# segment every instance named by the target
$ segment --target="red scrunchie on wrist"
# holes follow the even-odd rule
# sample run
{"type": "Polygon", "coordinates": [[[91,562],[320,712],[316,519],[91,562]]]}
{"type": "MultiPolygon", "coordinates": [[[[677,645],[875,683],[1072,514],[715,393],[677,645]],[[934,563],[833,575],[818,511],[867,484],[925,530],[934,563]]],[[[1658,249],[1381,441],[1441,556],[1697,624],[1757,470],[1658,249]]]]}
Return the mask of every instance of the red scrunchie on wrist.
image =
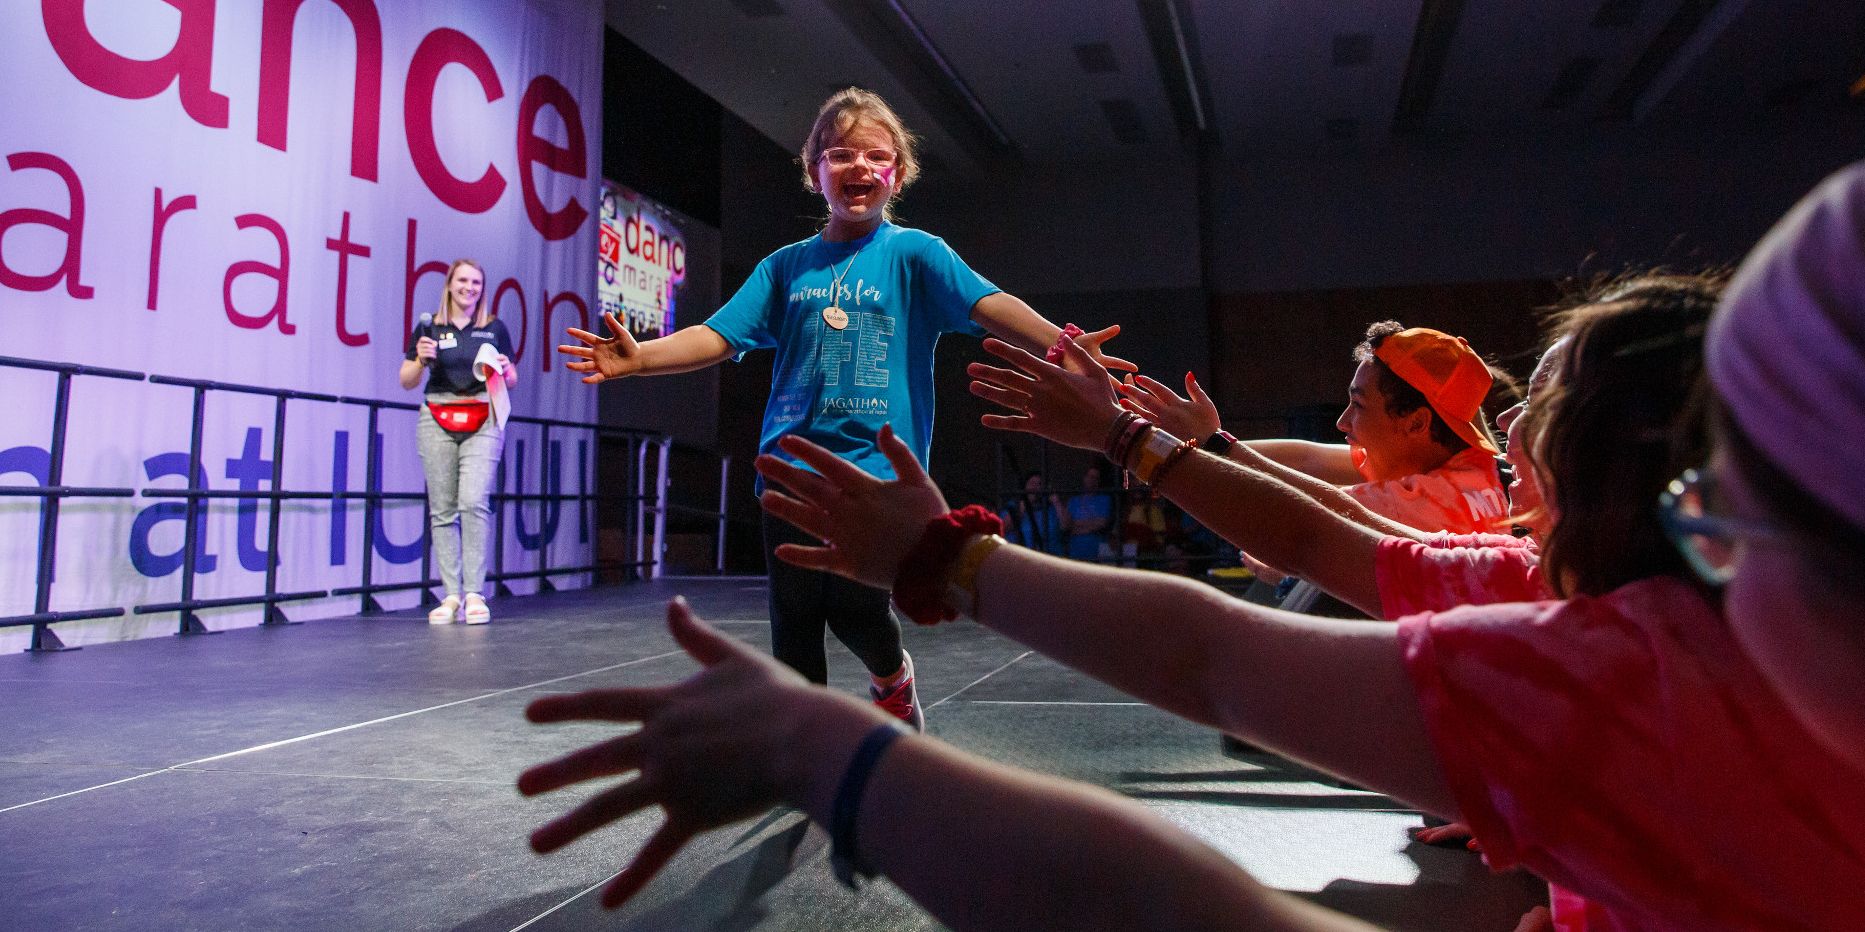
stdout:
{"type": "Polygon", "coordinates": [[[1075,324],[1071,323],[1064,326],[1058,336],[1057,342],[1046,351],[1045,360],[1051,364],[1061,365],[1065,357],[1065,351],[1064,346],[1066,341],[1070,341],[1086,333],[1075,324]]]}
{"type": "Polygon", "coordinates": [[[997,514],[980,505],[969,505],[930,520],[921,538],[903,559],[893,588],[893,602],[902,613],[917,624],[930,625],[953,619],[958,614],[945,603],[947,579],[966,541],[977,534],[1001,534],[1005,524],[997,514]]]}

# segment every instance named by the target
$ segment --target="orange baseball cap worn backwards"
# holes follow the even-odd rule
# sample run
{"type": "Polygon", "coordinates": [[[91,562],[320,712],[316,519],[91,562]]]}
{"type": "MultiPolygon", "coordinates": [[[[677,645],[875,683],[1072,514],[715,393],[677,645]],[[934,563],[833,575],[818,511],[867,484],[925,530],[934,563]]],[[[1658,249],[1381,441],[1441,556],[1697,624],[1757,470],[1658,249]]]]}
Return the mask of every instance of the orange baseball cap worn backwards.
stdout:
{"type": "Polygon", "coordinates": [[[1422,393],[1430,406],[1458,436],[1471,445],[1500,456],[1500,451],[1485,429],[1481,405],[1491,388],[1493,379],[1488,367],[1463,338],[1455,337],[1430,328],[1410,328],[1387,337],[1375,351],[1375,356],[1389,367],[1393,373],[1422,393]]]}

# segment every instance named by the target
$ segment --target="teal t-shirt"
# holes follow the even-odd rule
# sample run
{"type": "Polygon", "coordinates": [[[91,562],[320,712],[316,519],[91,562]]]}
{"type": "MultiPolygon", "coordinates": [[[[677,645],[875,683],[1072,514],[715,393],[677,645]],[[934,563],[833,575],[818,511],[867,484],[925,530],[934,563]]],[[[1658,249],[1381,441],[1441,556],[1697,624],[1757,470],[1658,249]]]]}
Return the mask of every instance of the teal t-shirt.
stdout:
{"type": "Polygon", "coordinates": [[[706,322],[738,354],[767,346],[776,349],[772,391],[765,413],[759,450],[794,460],[775,448],[779,438],[792,433],[812,440],[874,475],[892,479],[893,468],[875,444],[880,427],[888,423],[923,463],[927,461],[934,416],[933,359],[937,339],[946,332],[983,333],[969,318],[976,301],[1001,290],[969,268],[940,237],[884,222],[865,239],[830,243],[819,236],[781,248],[763,260],[735,295],[706,322]],[[832,303],[846,313],[847,327],[838,331],[826,322],[822,311],[832,303]]]}

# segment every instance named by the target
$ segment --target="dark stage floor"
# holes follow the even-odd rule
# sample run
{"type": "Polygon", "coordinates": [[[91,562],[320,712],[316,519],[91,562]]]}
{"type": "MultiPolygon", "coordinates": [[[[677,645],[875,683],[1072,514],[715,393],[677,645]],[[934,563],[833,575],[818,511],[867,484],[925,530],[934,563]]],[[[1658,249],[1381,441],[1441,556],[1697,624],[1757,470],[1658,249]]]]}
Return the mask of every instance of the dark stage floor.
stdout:
{"type": "MultiPolygon", "coordinates": [[[[512,787],[519,769],[590,741],[605,729],[525,724],[522,706],[544,692],[678,680],[693,669],[663,630],[664,600],[686,593],[701,615],[762,647],[766,623],[763,579],[680,580],[498,601],[491,626],[430,628],[418,612],[97,646],[66,654],[0,656],[0,929],[97,929],[923,929],[938,925],[885,881],[852,894],[829,876],[825,837],[790,810],[701,838],[626,910],[604,914],[592,895],[658,823],[658,811],[640,815],[547,858],[529,852],[526,833],[581,795],[522,800],[512,787]]],[[[1218,847],[1272,886],[1300,892],[1396,929],[1509,929],[1533,901],[1535,883],[1519,875],[1491,876],[1472,854],[1413,845],[1405,832],[1420,819],[1381,796],[1321,786],[1267,758],[1238,761],[1220,755],[1216,735],[1145,707],[969,623],[908,630],[932,734],[990,758],[1104,785],[1140,800],[1218,847]]],[[[862,685],[859,664],[832,644],[832,678],[843,689],[862,685]]]]}

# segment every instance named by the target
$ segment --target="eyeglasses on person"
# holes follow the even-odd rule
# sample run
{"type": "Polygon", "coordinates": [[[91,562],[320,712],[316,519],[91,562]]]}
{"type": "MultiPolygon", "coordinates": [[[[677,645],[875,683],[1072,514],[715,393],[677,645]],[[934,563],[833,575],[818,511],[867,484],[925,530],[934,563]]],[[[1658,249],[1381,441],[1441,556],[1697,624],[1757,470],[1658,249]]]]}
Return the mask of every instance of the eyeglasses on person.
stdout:
{"type": "Polygon", "coordinates": [[[862,150],[846,147],[834,147],[823,150],[819,157],[819,161],[826,161],[834,167],[845,167],[853,164],[859,158],[864,159],[870,166],[885,167],[894,165],[898,158],[898,151],[887,148],[877,148],[862,150]]]}
{"type": "Polygon", "coordinates": [[[1699,578],[1707,584],[1719,587],[1728,583],[1736,573],[1744,548],[1743,541],[1777,537],[1779,531],[1767,523],[1717,513],[1714,509],[1716,500],[1714,474],[1690,468],[1671,482],[1659,498],[1660,517],[1667,535],[1699,578]]]}

